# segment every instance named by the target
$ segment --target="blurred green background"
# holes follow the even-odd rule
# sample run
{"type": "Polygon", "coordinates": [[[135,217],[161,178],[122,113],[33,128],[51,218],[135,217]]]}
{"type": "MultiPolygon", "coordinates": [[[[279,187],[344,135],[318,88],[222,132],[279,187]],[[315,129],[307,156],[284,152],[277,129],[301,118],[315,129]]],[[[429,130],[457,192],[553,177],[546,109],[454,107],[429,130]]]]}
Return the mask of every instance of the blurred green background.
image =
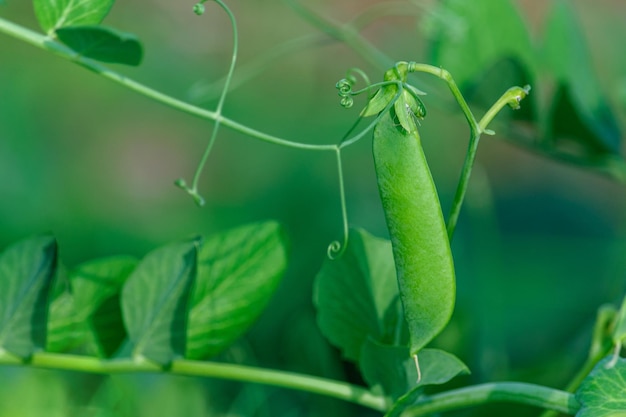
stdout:
{"type": "MultiPolygon", "coordinates": [[[[218,359],[359,381],[358,373],[330,347],[316,329],[310,289],[330,242],[341,237],[342,227],[334,154],[309,152],[269,145],[223,128],[199,185],[207,206],[198,209],[187,195],[172,185],[182,175],[189,183],[213,125],[151,101],[54,56],[2,35],[0,46],[0,249],[27,235],[50,231],[58,238],[63,263],[71,267],[89,259],[114,254],[143,255],[159,245],[198,233],[207,235],[248,222],[272,218],[285,224],[292,246],[290,269],[269,308],[248,335],[218,359]]],[[[483,138],[472,183],[453,245],[460,298],[452,324],[436,343],[462,358],[474,373],[456,384],[518,379],[562,388],[584,360],[598,305],[619,302],[626,288],[625,184],[529,151],[510,142],[526,132],[523,124],[507,124],[511,110],[505,109],[494,126],[497,135],[483,138]]],[[[316,396],[273,388],[210,380],[143,375],[104,377],[38,370],[3,368],[0,372],[0,410],[3,415],[238,416],[377,415],[357,407],[316,396]]],[[[322,144],[338,142],[357,117],[362,101],[349,110],[341,109],[334,85],[350,67],[359,66],[376,82],[384,71],[344,44],[327,38],[323,43],[294,50],[228,94],[224,115],[254,128],[294,141],[322,144]]],[[[193,2],[120,0],[104,23],[137,34],[145,47],[144,63],[138,68],[116,67],[120,72],[176,97],[192,98],[227,72],[232,42],[229,23],[222,11],[210,3],[201,19],[192,13],[193,2]]],[[[625,3],[619,0],[594,2],[570,1],[586,43],[571,46],[587,52],[594,79],[623,131],[626,105],[625,3]]],[[[430,112],[420,132],[446,213],[450,205],[467,145],[468,129],[460,112],[452,103],[444,84],[422,75],[415,84],[429,93],[425,101],[430,112]]],[[[447,19],[434,1],[390,2],[405,15],[381,17],[362,31],[363,36],[393,60],[412,60],[444,66],[454,74],[454,63],[434,62],[438,20],[447,19]]],[[[320,32],[285,3],[273,0],[246,1],[229,1],[240,27],[240,69],[287,41],[320,32]]],[[[377,189],[368,138],[343,153],[349,221],[382,237],[387,234],[377,189]]],[[[513,1],[535,48],[540,48],[552,2],[513,1]]],[[[346,22],[377,1],[313,1],[306,6],[337,22],[346,22]]],[[[30,3],[9,0],[0,7],[0,16],[34,29],[38,27],[30,3]]],[[[538,410],[511,406],[493,406],[449,415],[536,415],[538,410]]],[[[492,103],[510,84],[480,68],[479,75],[487,78],[486,99],[492,103]]],[[[533,100],[549,101],[553,90],[533,87],[533,100]]],[[[458,49],[472,67],[479,52],[458,49]]],[[[468,29],[461,21],[451,23],[461,38],[468,29]]],[[[484,103],[478,100],[472,106],[480,117],[484,103]]],[[[214,109],[214,95],[201,104],[214,109]]],[[[549,71],[539,69],[538,77],[550,78],[549,71]]],[[[496,32],[492,42],[504,42],[496,32]]]]}

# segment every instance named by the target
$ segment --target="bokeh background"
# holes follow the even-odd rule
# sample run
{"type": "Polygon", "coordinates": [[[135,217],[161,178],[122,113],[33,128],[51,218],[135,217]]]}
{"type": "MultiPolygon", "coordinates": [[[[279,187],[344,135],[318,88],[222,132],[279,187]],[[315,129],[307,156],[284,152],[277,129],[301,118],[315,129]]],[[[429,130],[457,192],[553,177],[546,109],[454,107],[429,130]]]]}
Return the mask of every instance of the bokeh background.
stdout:
{"type": "MultiPolygon", "coordinates": [[[[317,331],[311,296],[312,282],[325,257],[327,244],[341,237],[342,225],[334,154],[280,148],[222,128],[199,187],[208,204],[199,209],[187,195],[172,185],[175,178],[191,179],[213,125],[163,106],[57,57],[4,35],[0,36],[0,248],[29,235],[51,231],[58,239],[63,263],[71,267],[89,259],[115,254],[143,255],[159,245],[196,234],[210,234],[253,221],[275,218],[285,225],[292,245],[289,271],[270,306],[249,334],[218,359],[345,379],[359,383],[359,375],[317,331]]],[[[563,387],[584,361],[597,308],[603,303],[619,303],[626,289],[626,183],[541,155],[513,142],[523,127],[508,123],[507,108],[494,126],[496,136],[482,138],[475,174],[453,245],[460,297],[452,324],[436,342],[467,362],[473,373],[455,382],[459,385],[498,380],[519,380],[563,387]]],[[[238,20],[240,32],[239,72],[223,114],[241,123],[290,140],[320,144],[338,142],[357,117],[362,101],[349,110],[341,109],[334,85],[350,67],[360,67],[377,81],[385,70],[331,36],[278,57],[247,81],[239,73],[278,46],[321,31],[285,3],[275,0],[228,1],[238,20]]],[[[312,395],[269,387],[188,378],[142,375],[106,377],[4,367],[0,372],[0,409],[3,415],[236,416],[377,415],[357,407],[312,395]]],[[[140,68],[112,66],[126,75],[178,98],[194,100],[211,109],[216,106],[216,90],[230,62],[232,40],[229,22],[219,7],[209,4],[202,18],[191,13],[193,2],[120,0],[104,23],[137,34],[146,49],[140,68]]],[[[625,3],[618,0],[593,1],[569,1],[579,22],[589,60],[597,84],[623,131],[626,105],[625,3]]],[[[430,94],[425,98],[429,113],[420,132],[446,213],[450,205],[467,145],[468,127],[441,82],[422,75],[415,83],[430,94]]],[[[437,1],[389,2],[402,16],[383,16],[362,30],[362,36],[394,60],[412,60],[446,66],[444,62],[433,62],[437,1]]],[[[343,152],[349,222],[382,237],[387,235],[376,184],[369,137],[343,152]]],[[[539,47],[553,2],[513,1],[535,47],[539,47]]],[[[347,22],[376,1],[355,0],[338,2],[317,0],[306,6],[334,22],[347,22]]],[[[0,16],[34,29],[38,28],[30,3],[9,0],[0,7],[0,16]]],[[[449,415],[537,415],[538,410],[514,406],[491,406],[449,415]]],[[[491,102],[510,85],[499,85],[487,91],[498,91],[491,102]]],[[[549,100],[550,90],[531,92],[549,100]]],[[[480,116],[483,104],[477,101],[471,104],[480,116]]]]}

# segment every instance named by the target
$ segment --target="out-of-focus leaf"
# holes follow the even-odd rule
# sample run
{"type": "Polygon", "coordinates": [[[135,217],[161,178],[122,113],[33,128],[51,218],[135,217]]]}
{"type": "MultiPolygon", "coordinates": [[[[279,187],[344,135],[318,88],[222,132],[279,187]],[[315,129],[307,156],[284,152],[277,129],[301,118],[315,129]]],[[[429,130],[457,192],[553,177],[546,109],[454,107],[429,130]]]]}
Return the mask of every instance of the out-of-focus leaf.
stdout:
{"type": "MultiPolygon", "coordinates": [[[[534,90],[534,80],[528,68],[517,58],[504,56],[488,67],[472,81],[467,83],[464,94],[465,98],[469,101],[487,110],[509,87],[531,85],[534,90]]],[[[536,94],[531,94],[525,97],[519,108],[514,111],[501,112],[498,116],[498,118],[508,117],[512,120],[519,121],[535,121],[537,116],[536,101],[536,94]]]]}
{"type": "Polygon", "coordinates": [[[188,303],[189,295],[196,277],[197,265],[197,243],[192,241],[168,245],[150,252],[137,266],[126,282],[122,290],[121,301],[123,318],[132,346],[132,356],[137,360],[147,359],[163,365],[177,357],[181,357],[185,354],[188,303]]]}
{"type": "Polygon", "coordinates": [[[81,26],[71,26],[58,29],[54,32],[62,42],[82,56],[105,62],[123,64],[135,66],[140,65],[143,54],[143,50],[141,44],[135,35],[118,31],[114,29],[102,26],[92,25],[85,25],[81,26]]]}
{"type": "Polygon", "coordinates": [[[589,351],[589,358],[605,357],[614,345],[616,331],[620,326],[614,326],[619,313],[615,306],[608,304],[599,307],[597,313],[593,329],[591,340],[591,345],[589,351]]]}
{"type": "Polygon", "coordinates": [[[282,228],[277,222],[266,222],[244,226],[209,238],[202,246],[199,252],[197,282],[192,295],[188,329],[188,342],[186,354],[188,358],[201,358],[217,354],[243,334],[261,313],[271,298],[284,274],[287,264],[287,246],[282,228]]]}
{"type": "Polygon", "coordinates": [[[104,19],[109,12],[115,0],[33,0],[34,10],[40,25],[45,32],[52,34],[56,29],[67,26],[98,24],[104,19]]]}
{"type": "Polygon", "coordinates": [[[406,342],[406,326],[403,317],[390,241],[373,237],[364,230],[354,229],[350,231],[348,247],[340,258],[335,260],[326,259],[316,278],[314,292],[314,301],[318,311],[317,321],[323,334],[342,351],[344,357],[358,362],[364,342],[369,338],[379,342],[390,344],[400,344],[406,342]]]}
{"type": "Polygon", "coordinates": [[[626,379],[626,359],[618,359],[616,363],[611,367],[606,367],[609,362],[609,358],[605,358],[597,364],[590,374],[585,379],[576,393],[576,398],[582,406],[576,417],[626,417],[626,379]]]}
{"type": "Polygon", "coordinates": [[[620,309],[617,315],[617,319],[613,333],[613,338],[615,343],[620,343],[626,340],[626,296],[622,302],[620,309]]]}
{"type": "Polygon", "coordinates": [[[48,298],[57,263],[57,247],[56,240],[51,236],[46,235],[27,239],[14,244],[6,249],[0,256],[0,352],[6,351],[21,358],[26,358],[36,351],[44,349],[46,342],[46,328],[48,305],[48,298]]]}
{"type": "MultiPolygon", "coordinates": [[[[525,25],[519,13],[510,0],[475,0],[471,1],[459,0],[446,0],[437,3],[436,7],[426,14],[422,23],[427,29],[431,42],[431,59],[434,64],[442,66],[451,73],[459,86],[463,89],[467,87],[481,75],[485,70],[504,58],[515,60],[529,72],[533,79],[535,74],[532,45],[525,25]]],[[[502,86],[494,82],[490,86],[501,91],[491,101],[495,101],[501,93],[513,85],[505,79],[502,86]]]]}
{"type": "Polygon", "coordinates": [[[614,115],[605,96],[601,92],[582,31],[569,2],[556,1],[549,19],[542,44],[544,60],[558,83],[553,101],[547,135],[555,142],[566,141],[571,145],[582,147],[582,152],[611,153],[617,154],[620,150],[620,132],[614,115]]]}

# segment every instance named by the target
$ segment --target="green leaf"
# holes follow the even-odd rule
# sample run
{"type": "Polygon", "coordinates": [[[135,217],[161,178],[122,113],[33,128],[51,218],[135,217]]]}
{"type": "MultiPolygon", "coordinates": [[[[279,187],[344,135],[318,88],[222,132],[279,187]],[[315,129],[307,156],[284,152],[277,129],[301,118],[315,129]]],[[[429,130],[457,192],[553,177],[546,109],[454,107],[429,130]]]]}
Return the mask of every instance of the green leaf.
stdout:
{"type": "Polygon", "coordinates": [[[333,260],[327,258],[316,278],[314,290],[314,302],[318,311],[317,320],[322,333],[336,346],[342,351],[343,356],[354,361],[358,361],[364,344],[369,337],[378,342],[390,344],[398,344],[406,342],[406,325],[403,318],[391,246],[389,241],[373,237],[364,230],[352,229],[349,236],[349,243],[344,253],[339,259],[333,260]]]}
{"type": "Polygon", "coordinates": [[[46,343],[46,324],[48,305],[48,297],[57,264],[57,245],[54,237],[46,235],[27,239],[14,244],[5,250],[0,256],[0,352],[6,351],[25,359],[36,351],[44,348],[46,343]]]}
{"type": "Polygon", "coordinates": [[[394,346],[382,344],[368,338],[363,347],[359,365],[365,380],[371,388],[380,386],[385,395],[395,402],[399,397],[403,397],[402,406],[405,407],[417,399],[424,386],[446,383],[457,375],[470,373],[468,367],[452,354],[436,349],[424,349],[419,352],[418,357],[421,374],[421,378],[419,382],[415,361],[409,354],[409,348],[405,346],[394,346]]]}
{"type": "Polygon", "coordinates": [[[56,287],[61,287],[51,304],[48,322],[48,337],[46,350],[53,352],[75,351],[79,348],[91,355],[102,357],[110,357],[119,347],[126,336],[121,313],[119,295],[123,284],[137,264],[137,259],[126,256],[119,256],[88,261],[71,271],[69,278],[57,279],[56,287]]]}
{"type": "Polygon", "coordinates": [[[203,244],[199,252],[197,281],[192,297],[188,330],[188,342],[186,358],[203,358],[217,354],[243,334],[262,312],[274,293],[286,269],[287,263],[287,249],[284,234],[279,224],[275,222],[266,222],[244,226],[212,237],[203,244]]]}
{"type": "Polygon", "coordinates": [[[51,300],[48,313],[47,324],[46,351],[51,352],[63,352],[70,351],[75,348],[81,343],[82,335],[74,307],[74,298],[71,291],[66,270],[59,265],[57,269],[57,273],[50,296],[51,300]]]}
{"type": "Polygon", "coordinates": [[[369,100],[367,105],[361,112],[361,117],[367,117],[371,116],[376,115],[386,108],[395,96],[397,92],[397,85],[388,85],[380,88],[373,97],[369,100]]]}
{"type": "Polygon", "coordinates": [[[90,261],[79,266],[70,273],[70,280],[74,298],[76,314],[85,329],[85,348],[87,353],[102,357],[110,357],[118,348],[126,336],[124,328],[120,304],[120,293],[123,285],[139,262],[135,258],[127,256],[117,256],[90,261]]]}
{"type": "Polygon", "coordinates": [[[196,277],[197,265],[197,244],[194,240],[181,243],[175,243],[152,251],[140,262],[126,282],[122,290],[121,301],[123,318],[132,346],[132,356],[138,360],[147,359],[163,365],[168,363],[176,357],[184,356],[185,349],[188,301],[190,292],[196,277]]]}
{"type": "Polygon", "coordinates": [[[65,26],[99,24],[106,16],[109,12],[115,0],[33,0],[34,10],[40,25],[44,31],[50,35],[57,29],[65,26]]]}
{"type": "MultiPolygon", "coordinates": [[[[385,417],[396,417],[401,416],[403,411],[408,407],[414,404],[422,395],[425,386],[443,384],[455,377],[459,375],[469,374],[470,372],[466,365],[453,355],[443,351],[434,349],[425,349],[419,352],[419,360],[422,374],[422,378],[419,383],[415,383],[412,389],[399,398],[385,415],[385,417]]],[[[410,364],[405,365],[410,367],[410,364]]]]}
{"type": "Polygon", "coordinates": [[[626,359],[619,358],[613,367],[607,367],[610,358],[605,358],[597,364],[590,374],[585,379],[576,393],[576,399],[581,403],[581,408],[575,417],[626,417],[626,359]]]}
{"type": "MultiPolygon", "coordinates": [[[[533,48],[528,32],[519,12],[510,0],[475,0],[471,1],[459,0],[446,0],[438,3],[437,7],[430,13],[426,14],[423,25],[431,40],[431,60],[436,65],[440,65],[451,73],[459,86],[464,89],[488,68],[504,57],[515,59],[527,67],[534,78],[533,58],[533,48]]],[[[492,102],[511,85],[507,84],[496,86],[500,92],[490,100],[492,102]]]]}
{"type": "Polygon", "coordinates": [[[600,152],[618,154],[620,150],[620,141],[621,135],[614,115],[605,97],[601,91],[595,72],[592,67],[592,60],[586,45],[582,30],[568,1],[560,1],[555,3],[548,22],[543,43],[543,55],[547,65],[556,79],[557,87],[552,105],[548,135],[555,140],[564,140],[583,146],[587,152],[600,152]]]}
{"type": "Polygon", "coordinates": [[[141,44],[135,35],[118,31],[114,29],[102,26],[84,26],[75,26],[65,27],[55,30],[58,39],[82,56],[105,62],[123,64],[136,66],[141,63],[143,52],[141,44]]]}

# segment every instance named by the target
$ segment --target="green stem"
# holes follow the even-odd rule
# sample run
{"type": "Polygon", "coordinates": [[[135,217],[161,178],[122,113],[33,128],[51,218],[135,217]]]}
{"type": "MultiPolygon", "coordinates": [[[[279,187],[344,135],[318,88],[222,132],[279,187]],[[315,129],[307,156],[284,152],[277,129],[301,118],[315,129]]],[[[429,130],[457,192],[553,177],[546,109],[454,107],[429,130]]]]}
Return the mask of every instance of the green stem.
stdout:
{"type": "Polygon", "coordinates": [[[345,190],[341,154],[341,148],[337,146],[336,153],[337,167],[341,206],[343,229],[343,242],[334,241],[328,246],[327,255],[330,259],[335,259],[343,254],[348,244],[349,228],[347,213],[347,207],[345,195],[345,190]]]}
{"type": "Polygon", "coordinates": [[[409,64],[409,72],[422,72],[434,75],[446,82],[455,99],[458,103],[470,127],[470,136],[468,148],[456,192],[448,218],[447,227],[448,238],[451,241],[455,232],[462,205],[465,197],[477,151],[482,128],[476,120],[468,105],[449,72],[441,68],[425,64],[421,64],[413,62],[409,64]]]}
{"type": "MultiPolygon", "coordinates": [[[[166,369],[152,362],[123,359],[109,360],[85,356],[40,352],[34,354],[28,362],[18,361],[10,355],[0,355],[0,364],[29,366],[40,368],[104,374],[144,372],[157,373],[166,372],[177,375],[216,378],[221,379],[262,384],[303,391],[342,400],[383,412],[387,411],[387,406],[384,398],[374,394],[363,387],[324,378],[283,371],[264,369],[242,365],[186,360],[174,360],[166,369]]],[[[500,382],[472,386],[422,398],[404,412],[403,416],[418,417],[440,412],[497,402],[511,402],[541,407],[573,415],[579,410],[580,406],[573,394],[558,390],[533,384],[509,382],[500,382]]]]}
{"type": "MultiPolygon", "coordinates": [[[[374,394],[364,388],[343,382],[319,377],[281,371],[257,368],[248,366],[210,362],[185,360],[174,360],[167,369],[169,373],[177,375],[206,377],[270,385],[318,394],[350,402],[379,411],[384,412],[387,407],[384,398],[374,394]]],[[[150,362],[139,362],[128,359],[120,360],[103,360],[98,358],[74,355],[47,353],[35,353],[29,362],[22,362],[18,364],[42,368],[104,374],[142,372],[164,372],[162,367],[150,362]]],[[[0,355],[0,363],[18,365],[15,361],[0,355]]]]}
{"type": "Polygon", "coordinates": [[[467,190],[472,170],[475,160],[480,139],[482,133],[493,133],[487,130],[488,125],[503,107],[507,104],[515,108],[519,107],[519,101],[525,97],[528,93],[528,88],[514,87],[506,91],[500,98],[487,112],[480,122],[477,122],[472,112],[455,82],[449,72],[441,68],[426,64],[411,62],[408,65],[408,72],[422,72],[432,74],[446,82],[455,99],[458,103],[467,121],[470,128],[470,136],[468,148],[455,195],[447,222],[447,231],[449,240],[452,240],[467,190]]]}
{"type": "Polygon", "coordinates": [[[307,144],[286,140],[251,128],[219,115],[215,112],[207,110],[172,97],[144,85],[110,69],[90,59],[83,57],[64,45],[46,36],[1,18],[0,19],[0,32],[44,50],[51,52],[62,58],[66,59],[140,94],[170,107],[205,120],[218,121],[224,126],[249,136],[265,142],[297,149],[317,151],[335,151],[336,144],[323,145],[307,144]]]}
{"type": "Polygon", "coordinates": [[[551,409],[574,416],[580,408],[580,405],[572,394],[562,391],[532,384],[509,382],[500,382],[484,384],[453,390],[423,398],[414,405],[406,409],[402,415],[404,417],[414,417],[425,416],[446,411],[498,402],[511,402],[551,409]]]}
{"type": "Polygon", "coordinates": [[[490,134],[494,133],[486,129],[489,124],[505,105],[514,106],[519,107],[519,101],[527,95],[528,91],[519,87],[514,87],[506,91],[495,104],[491,107],[480,121],[477,124],[470,110],[453,80],[450,76],[447,81],[454,96],[459,103],[463,111],[470,126],[470,136],[468,148],[457,188],[448,219],[447,229],[449,241],[452,240],[467,190],[476,156],[481,135],[484,132],[490,134]]]}
{"type": "MultiPolygon", "coordinates": [[[[215,143],[221,122],[222,111],[226,96],[229,90],[230,83],[232,79],[237,60],[238,50],[238,33],[236,20],[231,10],[220,0],[214,0],[227,14],[231,23],[233,35],[233,50],[231,58],[231,62],[215,113],[216,113],[216,118],[211,136],[199,163],[196,169],[191,187],[187,187],[181,179],[177,183],[194,198],[198,205],[204,205],[204,200],[198,192],[198,186],[199,180],[207,160],[215,143]]],[[[207,0],[201,0],[200,5],[207,0]]]]}
{"type": "Polygon", "coordinates": [[[288,372],[254,368],[240,365],[222,364],[207,362],[199,362],[180,360],[172,363],[172,372],[183,375],[211,377],[251,382],[310,392],[350,402],[379,411],[384,412],[386,408],[385,399],[376,395],[363,388],[343,382],[335,381],[323,378],[288,372]]]}

